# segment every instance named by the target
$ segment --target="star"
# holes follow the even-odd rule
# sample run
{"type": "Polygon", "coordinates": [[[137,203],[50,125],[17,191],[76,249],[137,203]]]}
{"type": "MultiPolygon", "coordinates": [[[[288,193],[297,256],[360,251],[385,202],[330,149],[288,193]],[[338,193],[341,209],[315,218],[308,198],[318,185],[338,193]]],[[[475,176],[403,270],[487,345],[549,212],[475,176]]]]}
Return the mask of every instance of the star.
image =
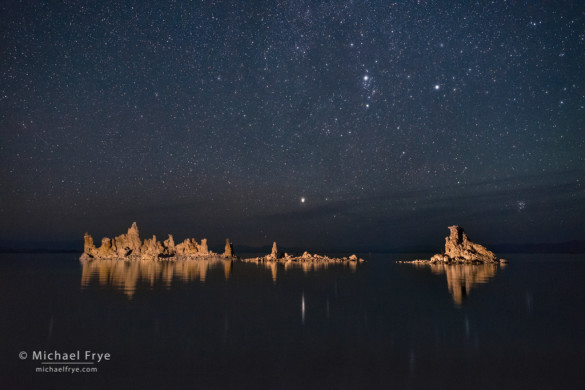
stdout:
{"type": "MultiPolygon", "coordinates": [[[[417,201],[416,216],[444,220],[454,208],[469,216],[481,198],[483,209],[501,211],[491,219],[494,243],[509,234],[500,227],[523,226],[519,240],[526,241],[580,239],[583,192],[582,172],[585,137],[581,118],[585,109],[582,17],[585,6],[565,7],[562,2],[535,2],[528,14],[522,2],[480,2],[472,7],[443,7],[435,2],[368,2],[293,2],[282,7],[282,2],[251,3],[245,7],[233,7],[227,2],[203,2],[196,8],[172,3],[160,10],[148,2],[139,8],[108,0],[79,7],[60,7],[32,1],[23,7],[11,1],[3,21],[0,101],[2,152],[0,203],[0,238],[40,239],[54,234],[50,221],[65,213],[69,219],[63,225],[63,240],[99,220],[126,226],[129,210],[172,207],[160,229],[191,235],[187,222],[182,233],[178,228],[185,205],[192,205],[210,230],[240,237],[240,244],[254,244],[255,219],[271,212],[291,219],[267,222],[268,237],[281,230],[282,222],[301,232],[310,216],[327,225],[334,215],[349,217],[327,244],[311,234],[295,236],[297,246],[344,245],[379,246],[369,231],[372,220],[401,220],[411,225],[409,202],[387,202],[385,198],[409,194],[417,201]],[[565,204],[550,212],[553,221],[543,230],[534,214],[540,204],[565,204]],[[242,233],[219,226],[228,217],[242,233]],[[501,39],[513,18],[513,39],[501,39]],[[507,225],[510,211],[522,222],[507,225]],[[44,51],[30,43],[39,42],[56,50],[44,51]],[[440,17],[441,23],[429,22],[428,15],[440,17]],[[118,11],[132,19],[112,17],[118,11]],[[353,225],[366,228],[355,235],[353,225]]],[[[383,225],[380,235],[391,236],[388,247],[424,244],[435,220],[419,235],[394,236],[390,224],[383,225]]],[[[156,225],[151,212],[137,214],[139,221],[156,225]]]]}

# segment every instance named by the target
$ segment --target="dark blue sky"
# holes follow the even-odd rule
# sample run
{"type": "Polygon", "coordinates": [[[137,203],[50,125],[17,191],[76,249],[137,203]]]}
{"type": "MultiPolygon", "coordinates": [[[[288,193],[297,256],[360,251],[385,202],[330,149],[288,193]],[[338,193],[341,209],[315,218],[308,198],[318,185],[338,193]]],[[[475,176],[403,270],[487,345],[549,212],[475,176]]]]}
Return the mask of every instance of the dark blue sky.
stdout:
{"type": "Polygon", "coordinates": [[[136,220],[144,235],[174,233],[177,239],[208,237],[212,245],[229,236],[236,245],[266,245],[275,240],[283,245],[329,249],[385,249],[415,245],[442,245],[448,224],[461,224],[473,239],[486,243],[521,242],[557,242],[584,238],[585,227],[585,3],[578,1],[410,1],[402,2],[345,0],[324,2],[98,1],[75,2],[1,1],[0,14],[0,240],[78,240],[86,230],[98,237],[119,234],[136,220]]]}

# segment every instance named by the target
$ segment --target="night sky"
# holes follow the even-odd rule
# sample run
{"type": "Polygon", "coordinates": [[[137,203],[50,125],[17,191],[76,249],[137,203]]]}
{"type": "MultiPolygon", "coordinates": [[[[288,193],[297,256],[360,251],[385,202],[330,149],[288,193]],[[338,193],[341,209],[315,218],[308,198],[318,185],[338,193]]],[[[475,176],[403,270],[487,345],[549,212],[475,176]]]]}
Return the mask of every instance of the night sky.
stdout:
{"type": "Polygon", "coordinates": [[[440,250],[449,224],[463,225],[471,239],[484,244],[518,242],[558,242],[585,238],[585,3],[581,1],[402,1],[122,1],[2,1],[0,10],[0,240],[79,241],[86,230],[96,238],[121,234],[136,220],[143,236],[174,234],[176,240],[207,237],[213,247],[229,236],[235,245],[268,246],[275,240],[281,245],[327,250],[382,250],[427,244],[440,250]]]}

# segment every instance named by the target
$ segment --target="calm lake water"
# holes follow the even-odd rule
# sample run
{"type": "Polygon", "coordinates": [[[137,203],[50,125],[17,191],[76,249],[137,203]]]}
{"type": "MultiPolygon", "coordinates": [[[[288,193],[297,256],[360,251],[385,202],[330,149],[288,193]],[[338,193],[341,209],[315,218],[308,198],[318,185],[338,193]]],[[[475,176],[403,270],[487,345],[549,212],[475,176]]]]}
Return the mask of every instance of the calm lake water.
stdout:
{"type": "Polygon", "coordinates": [[[504,267],[423,267],[406,264],[396,264],[396,260],[420,257],[415,255],[361,255],[368,261],[355,267],[344,265],[315,268],[269,266],[227,261],[141,262],[105,262],[81,263],[75,254],[0,254],[0,389],[100,388],[301,389],[584,389],[585,383],[585,259],[583,255],[506,255],[511,262],[504,267]],[[110,354],[110,360],[72,367],[96,367],[98,372],[68,373],[35,372],[38,367],[57,366],[46,359],[33,359],[34,351],[73,353],[79,350],[110,354]]]}

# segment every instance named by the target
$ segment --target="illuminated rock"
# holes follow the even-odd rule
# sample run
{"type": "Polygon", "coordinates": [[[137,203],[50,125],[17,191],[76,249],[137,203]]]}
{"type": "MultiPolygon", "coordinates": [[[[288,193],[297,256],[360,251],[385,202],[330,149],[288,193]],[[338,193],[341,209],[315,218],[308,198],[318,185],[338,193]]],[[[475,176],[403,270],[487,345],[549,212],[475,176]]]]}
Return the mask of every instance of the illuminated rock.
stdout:
{"type": "Polygon", "coordinates": [[[465,233],[462,227],[454,225],[449,227],[450,235],[445,238],[445,252],[433,255],[430,260],[421,260],[407,261],[403,263],[425,263],[438,264],[442,263],[449,264],[459,264],[464,263],[471,264],[504,263],[508,261],[498,258],[495,254],[487,249],[482,245],[471,242],[465,233]]]}
{"type": "Polygon", "coordinates": [[[188,238],[183,241],[183,242],[175,246],[176,254],[179,255],[186,256],[190,256],[195,255],[199,253],[199,246],[195,239],[188,238]]]}
{"type": "MultiPolygon", "coordinates": [[[[351,263],[355,264],[358,262],[364,262],[365,260],[358,257],[354,254],[349,257],[335,258],[316,254],[312,254],[306,251],[300,256],[293,256],[286,253],[283,255],[279,252],[275,241],[273,244],[271,253],[265,256],[245,259],[241,259],[240,261],[258,263],[270,263],[275,262],[287,264],[294,263],[319,264],[336,263],[351,263]]],[[[307,267],[311,267],[308,264],[307,267]]]]}
{"type": "Polygon", "coordinates": [[[106,258],[112,258],[117,257],[117,254],[115,246],[115,242],[114,242],[109,238],[106,237],[102,238],[101,246],[96,250],[96,255],[97,257],[106,258]]]}
{"type": "Polygon", "coordinates": [[[86,254],[91,257],[92,256],[94,256],[96,252],[96,248],[92,237],[89,233],[86,232],[84,236],[84,254],[86,254]]]}
{"type": "Polygon", "coordinates": [[[152,239],[145,239],[142,245],[140,250],[140,254],[141,258],[154,258],[158,257],[163,254],[164,248],[162,244],[157,240],[155,235],[153,235],[152,239]]]}
{"type": "Polygon", "coordinates": [[[430,262],[441,262],[470,263],[495,263],[499,261],[495,254],[479,244],[474,243],[469,240],[462,227],[454,225],[449,227],[450,235],[445,240],[445,249],[444,253],[433,256],[430,262]]]}
{"type": "Polygon", "coordinates": [[[224,257],[233,257],[234,255],[233,246],[229,239],[226,239],[226,242],[224,252],[224,257]]]}
{"type": "Polygon", "coordinates": [[[267,256],[267,258],[274,260],[276,260],[280,258],[278,251],[276,242],[273,242],[272,250],[270,255],[267,256]]]}
{"type": "Polygon", "coordinates": [[[207,239],[205,239],[205,238],[201,240],[201,244],[199,247],[199,253],[203,255],[210,254],[210,251],[208,250],[207,239]]]}
{"type": "MultiPolygon", "coordinates": [[[[202,239],[199,245],[195,239],[189,238],[176,246],[173,236],[169,234],[168,238],[161,243],[154,236],[150,239],[140,240],[137,224],[133,223],[126,234],[120,235],[112,239],[106,237],[102,239],[101,247],[96,248],[92,236],[86,233],[84,237],[84,252],[81,257],[88,260],[95,259],[121,259],[136,260],[159,259],[167,259],[174,260],[178,258],[209,257],[217,255],[209,250],[206,239],[202,239]]],[[[234,257],[233,246],[227,239],[225,257],[234,257]]]]}
{"type": "Polygon", "coordinates": [[[118,256],[123,257],[127,256],[133,253],[137,254],[141,252],[140,251],[142,244],[139,235],[138,227],[135,221],[129,229],[127,233],[116,237],[114,240],[114,244],[116,252],[118,256]]]}

